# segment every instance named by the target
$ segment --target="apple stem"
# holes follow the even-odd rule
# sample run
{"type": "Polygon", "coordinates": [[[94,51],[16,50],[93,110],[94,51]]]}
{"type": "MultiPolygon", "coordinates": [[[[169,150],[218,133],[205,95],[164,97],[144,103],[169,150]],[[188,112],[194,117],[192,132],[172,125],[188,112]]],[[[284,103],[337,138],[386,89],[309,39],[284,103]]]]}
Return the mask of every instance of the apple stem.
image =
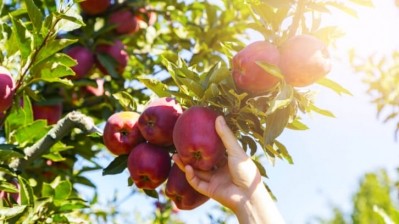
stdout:
{"type": "Polygon", "coordinates": [[[56,143],[71,132],[74,128],[78,128],[85,133],[97,133],[102,135],[102,131],[96,126],[91,118],[81,113],[76,111],[72,111],[66,115],[63,119],[59,120],[57,124],[42,138],[33,145],[24,149],[25,158],[23,158],[14,160],[9,166],[14,169],[19,170],[23,168],[32,161],[38,158],[45,153],[56,143]]]}

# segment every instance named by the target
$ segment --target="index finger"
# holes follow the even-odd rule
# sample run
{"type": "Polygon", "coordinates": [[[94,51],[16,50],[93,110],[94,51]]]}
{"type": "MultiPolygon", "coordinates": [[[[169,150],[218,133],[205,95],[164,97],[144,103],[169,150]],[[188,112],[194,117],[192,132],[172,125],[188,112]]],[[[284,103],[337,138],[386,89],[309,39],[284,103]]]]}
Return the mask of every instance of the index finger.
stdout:
{"type": "Polygon", "coordinates": [[[223,116],[218,116],[216,119],[215,124],[215,128],[217,133],[221,139],[226,149],[228,156],[233,156],[245,159],[246,158],[248,157],[238,142],[237,138],[235,136],[231,130],[227,125],[223,116]]]}

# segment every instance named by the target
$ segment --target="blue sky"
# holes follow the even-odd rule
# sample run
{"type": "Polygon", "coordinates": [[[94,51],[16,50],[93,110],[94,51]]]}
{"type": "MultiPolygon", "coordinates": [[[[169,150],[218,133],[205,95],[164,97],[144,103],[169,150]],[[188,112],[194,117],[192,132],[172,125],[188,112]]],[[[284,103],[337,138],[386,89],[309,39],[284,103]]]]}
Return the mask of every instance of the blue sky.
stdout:
{"type": "MultiPolygon", "coordinates": [[[[337,14],[331,15],[331,22],[343,28],[347,35],[339,41],[333,54],[335,59],[332,72],[329,74],[329,78],[339,83],[351,91],[353,96],[344,95],[340,96],[329,90],[316,85],[311,88],[318,92],[315,102],[317,106],[329,110],[335,114],[336,118],[325,117],[317,114],[303,115],[303,121],[311,128],[306,131],[294,131],[286,130],[278,139],[287,146],[294,160],[294,165],[290,165],[284,161],[277,161],[275,166],[265,163],[270,178],[267,182],[278,199],[277,205],[288,223],[307,223],[312,217],[319,216],[326,217],[330,215],[332,205],[338,206],[346,210],[350,209],[351,197],[358,185],[360,177],[366,172],[375,171],[381,168],[386,168],[395,177],[394,169],[399,166],[399,152],[398,143],[394,139],[394,123],[382,124],[381,119],[377,119],[375,106],[370,103],[371,98],[365,94],[366,87],[361,81],[361,76],[353,73],[346,59],[347,49],[354,47],[362,54],[368,55],[374,52],[389,52],[394,49],[399,49],[399,30],[395,30],[399,21],[399,9],[394,6],[394,0],[377,0],[375,9],[363,9],[359,11],[359,20],[337,14]]],[[[97,172],[90,176],[99,187],[101,200],[110,199],[115,189],[122,195],[128,194],[129,190],[125,183],[128,174],[103,177],[97,172]]],[[[153,208],[153,200],[137,195],[124,203],[124,207],[133,213],[138,212],[144,217],[150,215],[153,208]]],[[[213,207],[216,202],[210,201],[198,209],[191,211],[180,212],[181,219],[191,224],[207,223],[206,215],[213,207]]],[[[234,219],[229,224],[238,223],[234,219]]]]}

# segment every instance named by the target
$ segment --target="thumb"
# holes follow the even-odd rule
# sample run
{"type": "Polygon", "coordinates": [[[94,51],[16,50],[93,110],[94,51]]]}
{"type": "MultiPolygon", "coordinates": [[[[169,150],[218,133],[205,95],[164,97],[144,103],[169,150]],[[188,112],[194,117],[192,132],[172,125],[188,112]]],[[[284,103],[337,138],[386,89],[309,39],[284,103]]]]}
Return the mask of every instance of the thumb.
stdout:
{"type": "Polygon", "coordinates": [[[215,128],[217,133],[221,139],[227,151],[228,156],[233,157],[244,159],[248,158],[248,157],[242,148],[239,144],[237,139],[231,130],[227,125],[223,116],[218,116],[216,119],[215,124],[215,128]]]}

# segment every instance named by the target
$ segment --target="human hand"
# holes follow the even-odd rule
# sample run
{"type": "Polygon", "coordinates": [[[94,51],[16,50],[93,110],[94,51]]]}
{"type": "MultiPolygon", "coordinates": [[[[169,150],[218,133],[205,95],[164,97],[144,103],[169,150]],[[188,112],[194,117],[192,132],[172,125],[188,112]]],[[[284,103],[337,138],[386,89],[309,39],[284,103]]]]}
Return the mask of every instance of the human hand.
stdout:
{"type": "Polygon", "coordinates": [[[215,122],[215,128],[223,143],[226,148],[228,162],[224,166],[212,171],[205,171],[195,170],[189,165],[184,165],[177,154],[173,155],[173,159],[180,169],[184,171],[187,179],[191,186],[199,192],[217,201],[223,205],[231,209],[237,216],[240,223],[284,223],[269,194],[265,188],[262,182],[261,176],[256,166],[249,156],[244,151],[238,142],[232,131],[228,127],[223,117],[219,116],[215,122]]]}

